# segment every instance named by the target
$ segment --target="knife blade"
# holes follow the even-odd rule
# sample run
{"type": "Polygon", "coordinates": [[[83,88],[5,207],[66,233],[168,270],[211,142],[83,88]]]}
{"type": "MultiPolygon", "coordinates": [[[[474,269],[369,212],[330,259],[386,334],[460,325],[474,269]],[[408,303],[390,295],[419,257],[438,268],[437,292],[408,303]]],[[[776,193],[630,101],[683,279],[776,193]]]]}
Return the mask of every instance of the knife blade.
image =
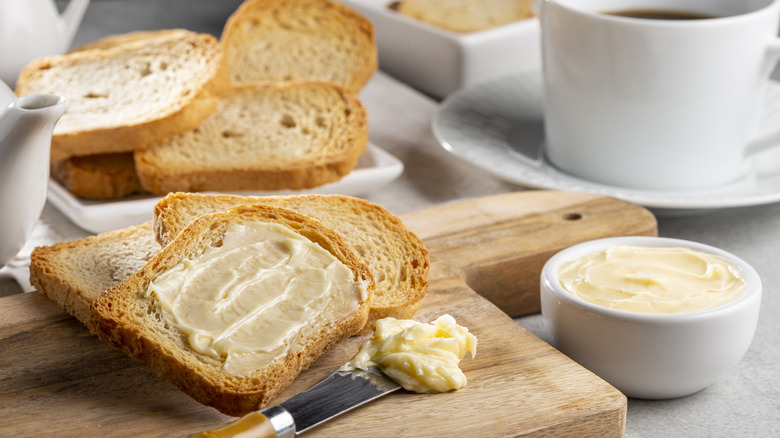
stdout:
{"type": "Polygon", "coordinates": [[[289,438],[297,436],[315,426],[366,403],[400,388],[398,384],[383,374],[378,368],[373,367],[368,370],[335,371],[322,381],[314,386],[293,396],[280,404],[250,413],[233,422],[221,427],[191,435],[192,438],[289,438]]]}

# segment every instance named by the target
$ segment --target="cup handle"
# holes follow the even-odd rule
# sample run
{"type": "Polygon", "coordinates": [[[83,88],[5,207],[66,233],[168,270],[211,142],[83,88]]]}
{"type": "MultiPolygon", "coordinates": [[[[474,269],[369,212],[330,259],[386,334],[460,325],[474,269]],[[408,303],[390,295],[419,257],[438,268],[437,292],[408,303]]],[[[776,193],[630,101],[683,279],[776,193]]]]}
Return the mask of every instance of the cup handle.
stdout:
{"type": "MultiPolygon", "coordinates": [[[[746,157],[748,157],[780,145],[780,127],[777,128],[750,141],[744,153],[746,157]]],[[[766,54],[766,70],[768,76],[777,65],[780,60],[780,39],[772,39],[767,47],[766,54]]]]}
{"type": "Polygon", "coordinates": [[[63,11],[61,18],[64,25],[64,32],[63,39],[66,43],[64,47],[68,47],[73,39],[89,3],[89,0],[70,0],[68,5],[63,11]]]}

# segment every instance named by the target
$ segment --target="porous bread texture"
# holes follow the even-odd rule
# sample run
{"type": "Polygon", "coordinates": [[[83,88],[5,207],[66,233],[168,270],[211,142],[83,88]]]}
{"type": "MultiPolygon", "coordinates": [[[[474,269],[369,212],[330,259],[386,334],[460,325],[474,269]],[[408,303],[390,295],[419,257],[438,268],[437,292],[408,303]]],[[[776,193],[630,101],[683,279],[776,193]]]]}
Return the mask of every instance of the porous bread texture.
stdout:
{"type": "Polygon", "coordinates": [[[86,325],[89,318],[91,305],[107,290],[123,281],[138,270],[161,249],[156,239],[151,220],[141,225],[104,233],[82,239],[35,248],[31,253],[30,281],[37,291],[56,303],[64,310],[86,325]]]}
{"type": "Polygon", "coordinates": [[[340,85],[350,92],[357,93],[366,84],[377,68],[378,64],[374,30],[371,22],[351,9],[337,2],[326,0],[247,0],[229,17],[220,39],[227,63],[230,67],[232,80],[238,82],[272,81],[276,82],[313,80],[331,82],[340,85]]]}
{"type": "Polygon", "coordinates": [[[397,11],[402,14],[438,27],[456,32],[471,32],[483,30],[533,17],[532,0],[484,0],[480,1],[468,0],[403,0],[398,4],[397,11]]]}
{"type": "Polygon", "coordinates": [[[94,304],[88,326],[102,340],[147,363],[162,377],[171,382],[200,403],[211,406],[228,415],[238,416],[262,408],[322,354],[336,344],[356,333],[364,326],[368,313],[367,301],[361,302],[358,309],[338,320],[317,320],[313,335],[295,341],[300,351],[293,351],[263,368],[252,371],[246,376],[238,376],[225,372],[223,365],[224,359],[217,359],[195,352],[181,332],[165,323],[154,302],[145,293],[152,280],[184,259],[191,259],[202,253],[209,246],[220,245],[226,230],[232,224],[261,221],[281,224],[317,243],[349,267],[356,277],[368,283],[369,297],[374,288],[369,270],[357,257],[337,233],[313,219],[292,211],[268,206],[240,206],[226,212],[204,215],[192,222],[169,244],[133,275],[98,298],[94,304]]]}
{"type": "Polygon", "coordinates": [[[157,202],[154,211],[154,226],[157,239],[164,245],[171,241],[192,221],[200,215],[227,210],[238,205],[251,205],[260,204],[291,209],[312,217],[337,231],[370,269],[377,287],[370,301],[370,311],[368,321],[361,333],[373,332],[376,321],[385,317],[408,319],[412,317],[421,304],[427,290],[430,261],[429,254],[422,241],[404,225],[400,219],[380,206],[359,198],[340,195],[306,195],[259,197],[188,193],[172,193],[157,202]]]}
{"type": "Polygon", "coordinates": [[[110,154],[99,154],[67,158],[51,164],[51,177],[61,184],[75,196],[90,199],[115,199],[145,192],[137,176],[132,152],[122,152],[110,154]]]}
{"type": "Polygon", "coordinates": [[[55,126],[52,140],[51,161],[58,161],[73,156],[130,151],[146,145],[158,143],[169,137],[195,128],[216,109],[218,97],[228,86],[229,78],[223,65],[220,45],[213,36],[182,30],[167,32],[158,37],[125,43],[105,50],[95,49],[37,59],[26,66],[20,74],[17,84],[17,94],[45,93],[63,96],[67,99],[67,109],[55,126]]]}
{"type": "Polygon", "coordinates": [[[366,110],[358,98],[333,84],[322,82],[299,83],[249,83],[236,85],[221,98],[217,110],[197,128],[159,144],[138,150],[134,154],[137,173],[143,187],[150,192],[161,195],[177,191],[222,191],[304,189],[339,180],[354,168],[368,141],[368,118],[366,110]]]}

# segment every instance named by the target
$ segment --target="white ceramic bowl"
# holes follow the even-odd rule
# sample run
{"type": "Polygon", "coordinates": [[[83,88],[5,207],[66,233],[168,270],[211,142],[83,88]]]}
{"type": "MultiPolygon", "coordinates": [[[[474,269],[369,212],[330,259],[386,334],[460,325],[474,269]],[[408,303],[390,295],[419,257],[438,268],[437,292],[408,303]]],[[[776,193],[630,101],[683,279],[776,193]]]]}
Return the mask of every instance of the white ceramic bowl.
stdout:
{"type": "Polygon", "coordinates": [[[465,33],[453,32],[401,15],[389,7],[395,0],[341,0],[345,4],[369,19],[374,24],[380,68],[400,80],[435,97],[442,98],[457,90],[486,80],[521,72],[541,70],[540,28],[538,19],[529,19],[477,32],[465,33]]]}
{"type": "Polygon", "coordinates": [[[685,240],[655,237],[619,237],[591,241],[570,247],[553,256],[544,266],[541,276],[541,305],[543,317],[552,345],[560,351],[596,374],[629,397],[647,399],[664,399],[682,397],[702,390],[737,364],[749,348],[757,325],[762,289],[761,281],[756,271],[744,261],[725,251],[706,245],[685,240]],[[565,262],[593,253],[600,252],[617,245],[684,247],[719,255],[735,265],[744,273],[747,287],[743,295],[736,300],[714,309],[691,313],[675,314],[643,314],[611,309],[589,303],[566,292],[558,280],[558,272],[565,262]]]}

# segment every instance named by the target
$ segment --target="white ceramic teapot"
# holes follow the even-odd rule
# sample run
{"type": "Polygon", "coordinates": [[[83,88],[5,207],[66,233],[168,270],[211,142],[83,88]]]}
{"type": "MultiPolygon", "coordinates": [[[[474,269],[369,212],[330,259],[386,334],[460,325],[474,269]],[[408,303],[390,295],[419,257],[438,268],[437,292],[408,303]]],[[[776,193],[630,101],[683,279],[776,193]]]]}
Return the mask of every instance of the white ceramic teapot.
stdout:
{"type": "Polygon", "coordinates": [[[15,256],[24,245],[32,232],[44,206],[49,175],[51,138],[55,123],[65,111],[66,104],[64,97],[42,94],[31,94],[17,98],[7,85],[0,80],[0,268],[15,256]]]}
{"type": "Polygon", "coordinates": [[[90,0],[71,0],[60,16],[53,0],[0,0],[0,79],[10,86],[14,87],[19,73],[26,64],[37,58],[64,53],[69,47],[90,0]]]}

